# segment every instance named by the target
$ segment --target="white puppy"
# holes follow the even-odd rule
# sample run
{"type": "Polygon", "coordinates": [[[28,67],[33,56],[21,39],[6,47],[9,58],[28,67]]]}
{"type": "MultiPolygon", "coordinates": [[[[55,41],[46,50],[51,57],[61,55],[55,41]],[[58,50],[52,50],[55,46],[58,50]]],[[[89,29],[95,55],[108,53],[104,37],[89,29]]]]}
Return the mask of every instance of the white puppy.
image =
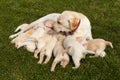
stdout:
{"type": "Polygon", "coordinates": [[[103,39],[95,39],[91,40],[87,41],[88,42],[84,44],[85,48],[88,50],[95,52],[94,54],[96,55],[92,56],[89,57],[96,57],[100,56],[101,57],[105,57],[106,54],[105,51],[104,51],[107,45],[111,46],[112,49],[113,47],[113,46],[111,42],[107,41],[106,41],[103,39]]]}
{"type": "Polygon", "coordinates": [[[60,14],[58,13],[53,13],[49,14],[35,21],[30,24],[27,25],[29,26],[25,25],[24,26],[27,26],[23,28],[23,26],[23,25],[18,27],[15,31],[15,32],[19,30],[22,30],[17,33],[9,36],[9,38],[14,38],[19,35],[25,32],[33,27],[38,24],[41,23],[45,22],[46,20],[50,20],[57,21],[57,17],[58,18],[60,14]]]}
{"type": "Polygon", "coordinates": [[[71,54],[74,64],[75,64],[75,68],[74,66],[73,69],[77,69],[80,65],[80,60],[83,58],[85,58],[86,53],[89,52],[91,53],[91,51],[87,51],[83,46],[84,45],[80,44],[77,40],[76,42],[76,38],[73,36],[67,36],[64,41],[63,44],[66,49],[70,48],[69,49],[69,51],[68,52],[70,56],[71,54]]]}
{"type": "MultiPolygon", "coordinates": [[[[30,36],[27,32],[29,31],[29,30],[26,32],[21,34],[17,37],[16,36],[15,41],[13,38],[12,43],[13,41],[14,40],[16,47],[19,48],[23,46],[25,46],[28,51],[33,52],[34,52],[35,48],[36,48],[35,44],[37,44],[38,40],[40,44],[40,41],[43,42],[39,45],[42,46],[42,44],[43,44],[45,39],[43,38],[44,36],[46,39],[45,35],[51,28],[54,22],[55,21],[48,20],[43,23],[39,23],[34,26],[39,27],[33,32],[32,31],[30,36]],[[44,39],[41,39],[42,38],[44,39]]],[[[37,54],[34,54],[35,57],[37,57],[37,54]]],[[[32,27],[34,28],[36,27],[32,27]]]]}
{"type": "Polygon", "coordinates": [[[53,53],[55,58],[53,62],[51,67],[51,71],[54,71],[55,68],[58,63],[61,62],[62,67],[65,68],[69,62],[69,57],[67,53],[67,49],[66,51],[63,46],[63,41],[65,37],[64,35],[60,34],[56,34],[57,41],[53,50],[53,53]]]}
{"type": "Polygon", "coordinates": [[[28,50],[26,51],[33,52],[34,52],[36,48],[36,43],[38,43],[34,41],[36,40],[30,39],[26,41],[25,41],[17,46],[17,49],[23,46],[28,50]]]}
{"type": "Polygon", "coordinates": [[[12,40],[11,43],[14,43],[16,48],[17,48],[21,45],[22,45],[25,40],[33,34],[36,30],[35,26],[34,28],[33,28],[29,30],[24,33],[21,34],[12,40]]]}

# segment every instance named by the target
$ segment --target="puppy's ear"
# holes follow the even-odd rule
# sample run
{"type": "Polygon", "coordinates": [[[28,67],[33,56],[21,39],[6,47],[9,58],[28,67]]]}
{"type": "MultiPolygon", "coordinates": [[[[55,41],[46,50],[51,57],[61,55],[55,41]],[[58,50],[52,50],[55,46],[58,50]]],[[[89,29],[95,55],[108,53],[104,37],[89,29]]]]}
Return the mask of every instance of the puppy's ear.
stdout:
{"type": "Polygon", "coordinates": [[[79,25],[80,24],[80,20],[78,18],[74,18],[68,21],[70,26],[71,31],[72,30],[75,30],[79,25]]]}

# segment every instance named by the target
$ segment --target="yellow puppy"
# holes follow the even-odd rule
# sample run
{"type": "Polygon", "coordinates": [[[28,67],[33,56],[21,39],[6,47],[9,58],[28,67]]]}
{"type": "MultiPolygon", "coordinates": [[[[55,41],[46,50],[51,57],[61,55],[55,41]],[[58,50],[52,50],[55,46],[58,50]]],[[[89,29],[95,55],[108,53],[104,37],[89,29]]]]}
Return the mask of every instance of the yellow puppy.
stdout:
{"type": "Polygon", "coordinates": [[[86,49],[91,51],[96,52],[94,54],[96,55],[92,56],[89,57],[96,57],[100,56],[101,57],[105,57],[106,54],[104,50],[105,50],[106,46],[109,45],[112,49],[113,47],[113,46],[111,42],[107,41],[106,41],[103,39],[92,39],[94,40],[90,40],[85,44],[84,45],[86,49]]]}

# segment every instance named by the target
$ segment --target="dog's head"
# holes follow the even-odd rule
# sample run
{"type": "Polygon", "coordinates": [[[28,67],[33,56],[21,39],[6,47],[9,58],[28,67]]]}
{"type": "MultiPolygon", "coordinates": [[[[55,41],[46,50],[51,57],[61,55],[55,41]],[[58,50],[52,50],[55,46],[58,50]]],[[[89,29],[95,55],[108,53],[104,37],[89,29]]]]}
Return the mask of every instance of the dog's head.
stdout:
{"type": "Polygon", "coordinates": [[[68,32],[73,32],[77,29],[80,24],[80,20],[78,16],[79,14],[76,12],[68,11],[64,11],[58,18],[58,20],[56,24],[54,24],[54,30],[58,32],[62,31],[65,32],[63,31],[68,32]]]}

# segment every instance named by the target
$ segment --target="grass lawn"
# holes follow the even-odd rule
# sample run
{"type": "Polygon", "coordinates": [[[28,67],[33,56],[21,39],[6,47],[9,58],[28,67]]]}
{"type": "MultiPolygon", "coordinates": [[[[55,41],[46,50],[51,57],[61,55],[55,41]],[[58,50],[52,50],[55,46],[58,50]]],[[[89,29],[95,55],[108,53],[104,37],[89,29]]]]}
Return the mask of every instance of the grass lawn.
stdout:
{"type": "Polygon", "coordinates": [[[120,0],[0,0],[0,80],[119,80],[120,78],[120,0]],[[65,10],[71,10],[83,13],[84,14],[89,18],[91,22],[92,28],[93,37],[96,38],[102,38],[109,41],[113,42],[114,48],[114,49],[109,48],[108,46],[106,50],[107,54],[105,58],[92,58],[92,59],[87,56],[87,58],[82,60],[79,69],[75,70],[72,69],[73,63],[71,60],[70,64],[64,69],[58,65],[55,72],[50,72],[50,67],[53,60],[53,56],[52,58],[48,64],[44,65],[38,65],[37,62],[39,60],[34,58],[32,53],[29,52],[23,48],[18,49],[18,50],[10,43],[10,39],[8,39],[8,36],[14,33],[14,31],[18,25],[22,24],[23,23],[30,23],[45,15],[50,13],[57,12],[61,13],[61,12],[65,10]]]}

